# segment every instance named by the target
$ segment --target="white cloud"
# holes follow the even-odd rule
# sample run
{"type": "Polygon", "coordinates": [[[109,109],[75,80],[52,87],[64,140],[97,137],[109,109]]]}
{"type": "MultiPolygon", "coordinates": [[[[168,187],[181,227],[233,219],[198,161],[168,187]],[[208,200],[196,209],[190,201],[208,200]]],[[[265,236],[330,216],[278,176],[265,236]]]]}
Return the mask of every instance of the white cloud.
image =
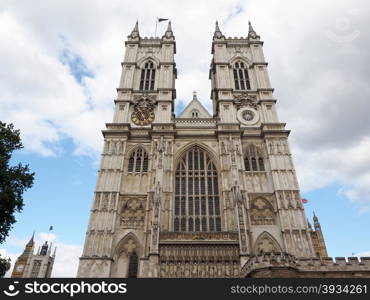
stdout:
{"type": "Polygon", "coordinates": [[[370,251],[364,251],[366,252],[361,252],[354,255],[354,256],[361,257],[370,257],[370,251]]]}
{"type": "MultiPolygon", "coordinates": [[[[211,60],[211,43],[215,20],[219,19],[221,29],[226,36],[246,36],[248,27],[248,18],[252,20],[254,28],[265,42],[264,50],[277,100],[280,118],[292,131],[290,142],[301,186],[304,191],[322,187],[335,182],[342,185],[341,193],[358,205],[362,213],[370,209],[370,162],[368,157],[370,124],[368,117],[370,90],[367,80],[370,76],[369,31],[367,13],[370,7],[366,1],[288,1],[190,1],[182,2],[165,0],[159,5],[148,0],[140,1],[135,5],[128,1],[109,1],[95,2],[70,0],[56,3],[42,2],[41,6],[29,1],[7,2],[0,11],[0,43],[7,46],[0,48],[1,75],[0,88],[0,119],[14,123],[20,129],[26,149],[46,155],[59,155],[63,150],[60,144],[64,138],[71,138],[76,145],[75,154],[98,155],[101,150],[102,138],[100,132],[106,122],[111,122],[113,111],[113,101],[120,74],[120,64],[124,51],[124,41],[138,18],[141,36],[154,36],[155,16],[171,18],[177,45],[176,63],[179,72],[176,84],[178,101],[186,103],[191,100],[193,90],[198,90],[198,97],[207,108],[211,108],[208,68],[211,60]],[[67,65],[61,64],[60,55],[65,48],[81,59],[95,77],[85,79],[82,86],[74,79],[67,65]]],[[[158,26],[158,35],[162,34],[166,26],[161,22],[158,26]]]]}

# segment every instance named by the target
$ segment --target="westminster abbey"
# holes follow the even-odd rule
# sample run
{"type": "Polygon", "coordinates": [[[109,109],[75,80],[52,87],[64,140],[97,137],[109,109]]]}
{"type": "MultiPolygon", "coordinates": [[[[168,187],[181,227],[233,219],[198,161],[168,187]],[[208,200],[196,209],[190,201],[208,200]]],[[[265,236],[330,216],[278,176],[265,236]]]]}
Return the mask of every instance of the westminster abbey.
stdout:
{"type": "Polygon", "coordinates": [[[112,122],[103,130],[104,146],[84,247],[78,270],[77,277],[219,277],[224,278],[247,277],[319,277],[370,276],[370,260],[351,258],[328,258],[320,223],[315,215],[313,229],[306,219],[288,140],[289,132],[278,118],[274,97],[263,52],[263,42],[250,24],[245,37],[237,38],[225,37],[216,22],[212,43],[212,58],[210,65],[212,115],[205,109],[194,92],[188,106],[176,117],[175,112],[177,70],[174,56],[176,52],[175,38],[169,21],[167,29],[162,37],[141,37],[137,23],[125,43],[126,48],[112,122]]]}

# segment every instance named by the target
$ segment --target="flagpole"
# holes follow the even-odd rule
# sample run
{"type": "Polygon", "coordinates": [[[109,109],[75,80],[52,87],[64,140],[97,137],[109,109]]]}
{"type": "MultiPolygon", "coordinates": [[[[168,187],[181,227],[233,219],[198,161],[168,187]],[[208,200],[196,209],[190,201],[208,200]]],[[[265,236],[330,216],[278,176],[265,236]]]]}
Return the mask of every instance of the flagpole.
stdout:
{"type": "Polygon", "coordinates": [[[157,35],[157,27],[158,21],[158,17],[156,17],[156,21],[155,30],[155,38],[157,35]]]}

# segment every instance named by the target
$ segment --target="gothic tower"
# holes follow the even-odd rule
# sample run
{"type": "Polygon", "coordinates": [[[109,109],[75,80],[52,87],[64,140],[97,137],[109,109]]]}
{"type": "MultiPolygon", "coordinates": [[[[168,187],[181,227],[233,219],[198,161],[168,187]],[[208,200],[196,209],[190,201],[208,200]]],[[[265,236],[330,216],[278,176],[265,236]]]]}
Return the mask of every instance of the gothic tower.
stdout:
{"type": "Polygon", "coordinates": [[[52,246],[48,245],[47,241],[39,248],[36,254],[34,254],[34,233],[28,243],[27,243],[23,252],[17,259],[14,265],[13,271],[11,277],[14,278],[47,278],[51,277],[54,262],[56,253],[56,248],[54,248],[54,252],[52,256],[51,252],[52,246]]]}
{"type": "Polygon", "coordinates": [[[326,246],[320,223],[315,213],[313,218],[314,224],[314,231],[312,228],[310,223],[309,226],[314,249],[316,256],[320,258],[327,257],[328,255],[326,246]]]}
{"type": "Polygon", "coordinates": [[[104,145],[85,243],[78,270],[78,277],[241,277],[251,271],[250,262],[265,253],[281,253],[283,261],[294,256],[308,259],[316,256],[301,200],[295,171],[287,139],[289,132],[278,119],[274,98],[263,53],[263,43],[250,24],[247,38],[225,38],[217,23],[212,42],[212,60],[209,73],[212,87],[213,116],[209,114],[194,93],[193,99],[177,118],[174,114],[176,67],[174,57],[176,46],[170,22],[163,37],[141,38],[137,22],[132,33],[128,36],[113,120],[103,132],[104,145]]]}

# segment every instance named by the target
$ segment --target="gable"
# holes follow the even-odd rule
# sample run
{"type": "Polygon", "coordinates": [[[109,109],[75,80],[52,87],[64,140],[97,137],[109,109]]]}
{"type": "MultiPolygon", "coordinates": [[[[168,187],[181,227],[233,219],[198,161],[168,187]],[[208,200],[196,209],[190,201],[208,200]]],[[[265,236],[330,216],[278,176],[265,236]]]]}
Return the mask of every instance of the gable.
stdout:
{"type": "Polygon", "coordinates": [[[185,108],[181,113],[178,118],[211,118],[211,116],[204,106],[200,103],[198,99],[194,98],[193,99],[185,108]]]}

